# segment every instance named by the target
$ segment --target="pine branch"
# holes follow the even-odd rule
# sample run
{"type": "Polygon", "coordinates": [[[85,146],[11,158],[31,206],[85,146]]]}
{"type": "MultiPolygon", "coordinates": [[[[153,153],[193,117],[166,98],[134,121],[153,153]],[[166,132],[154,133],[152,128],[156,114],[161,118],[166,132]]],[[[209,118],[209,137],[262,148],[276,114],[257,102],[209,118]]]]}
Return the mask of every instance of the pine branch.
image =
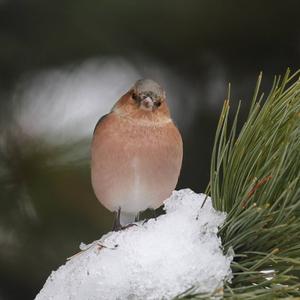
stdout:
{"type": "MultiPolygon", "coordinates": [[[[300,296],[300,88],[299,71],[291,75],[289,69],[282,78],[275,78],[271,91],[267,97],[259,92],[262,75],[258,79],[249,113],[245,122],[237,136],[237,129],[239,106],[231,127],[228,126],[229,121],[230,101],[226,100],[223,107],[216,133],[212,156],[209,192],[213,199],[215,208],[228,213],[227,220],[219,232],[226,251],[232,247],[235,253],[235,258],[232,266],[234,277],[231,285],[227,285],[224,290],[224,297],[238,299],[275,299],[273,298],[300,296]]],[[[197,295],[195,299],[207,296],[197,295]]]]}

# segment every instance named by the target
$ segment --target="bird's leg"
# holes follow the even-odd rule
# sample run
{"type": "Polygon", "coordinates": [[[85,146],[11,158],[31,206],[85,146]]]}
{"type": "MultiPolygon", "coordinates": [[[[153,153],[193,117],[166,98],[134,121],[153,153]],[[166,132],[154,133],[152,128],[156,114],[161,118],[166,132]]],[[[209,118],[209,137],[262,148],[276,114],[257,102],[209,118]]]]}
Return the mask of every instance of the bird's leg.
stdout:
{"type": "Polygon", "coordinates": [[[121,211],[121,207],[119,207],[117,211],[113,212],[115,213],[114,223],[113,224],[113,229],[111,230],[115,231],[118,231],[122,229],[122,227],[120,223],[120,217],[121,211]]]}
{"type": "Polygon", "coordinates": [[[113,229],[111,230],[116,231],[124,230],[126,229],[133,226],[137,226],[137,224],[132,223],[125,226],[122,226],[120,221],[121,211],[121,207],[119,207],[118,211],[115,212],[115,217],[113,227],[113,229]]]}

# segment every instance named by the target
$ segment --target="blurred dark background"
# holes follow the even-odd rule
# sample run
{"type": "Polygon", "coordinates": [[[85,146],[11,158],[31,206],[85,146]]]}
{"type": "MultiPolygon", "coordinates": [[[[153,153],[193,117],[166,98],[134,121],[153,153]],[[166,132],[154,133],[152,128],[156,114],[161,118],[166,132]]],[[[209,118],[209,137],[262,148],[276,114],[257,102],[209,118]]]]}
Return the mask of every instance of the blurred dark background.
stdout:
{"type": "Polygon", "coordinates": [[[33,299],[51,272],[64,263],[66,258],[77,252],[80,242],[88,243],[98,238],[112,227],[112,215],[99,205],[91,189],[89,163],[89,146],[94,125],[100,116],[108,112],[113,104],[138,78],[150,77],[160,82],[166,89],[173,116],[182,132],[185,146],[183,169],[177,188],[189,187],[199,192],[204,191],[209,179],[209,163],[214,134],[220,110],[227,93],[228,81],[232,84],[233,109],[240,98],[243,102],[242,115],[249,105],[258,73],[264,71],[263,89],[268,90],[275,74],[282,74],[289,66],[293,71],[300,67],[300,1],[216,1],[182,0],[162,1],[68,0],[52,1],[0,0],[0,299],[33,299]]]}

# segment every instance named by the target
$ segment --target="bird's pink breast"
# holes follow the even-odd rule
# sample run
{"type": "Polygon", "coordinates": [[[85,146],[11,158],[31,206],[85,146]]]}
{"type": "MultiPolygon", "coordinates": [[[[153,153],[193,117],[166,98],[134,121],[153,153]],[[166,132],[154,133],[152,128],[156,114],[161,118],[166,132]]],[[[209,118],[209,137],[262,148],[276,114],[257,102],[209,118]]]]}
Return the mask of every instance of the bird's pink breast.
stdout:
{"type": "Polygon", "coordinates": [[[182,160],[182,144],[181,137],[175,125],[171,122],[158,126],[144,126],[134,121],[123,118],[113,114],[109,114],[105,119],[97,128],[94,135],[91,153],[92,157],[91,164],[91,168],[92,184],[96,195],[100,202],[107,208],[112,211],[117,210],[119,206],[125,212],[135,213],[150,208],[158,208],[162,203],[171,193],[175,189],[180,171],[182,160]]]}

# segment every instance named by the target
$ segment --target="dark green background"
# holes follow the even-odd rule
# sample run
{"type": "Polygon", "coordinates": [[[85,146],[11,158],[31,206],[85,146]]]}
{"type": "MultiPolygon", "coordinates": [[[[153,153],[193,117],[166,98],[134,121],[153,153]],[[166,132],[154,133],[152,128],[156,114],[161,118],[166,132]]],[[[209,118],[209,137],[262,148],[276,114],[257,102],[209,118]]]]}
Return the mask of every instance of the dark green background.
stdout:
{"type": "Polygon", "coordinates": [[[91,58],[122,58],[146,76],[149,61],[155,61],[157,65],[162,65],[181,82],[175,89],[182,97],[182,104],[187,96],[192,97],[196,114],[183,133],[185,147],[183,168],[178,187],[189,187],[197,191],[204,191],[209,177],[209,162],[214,132],[222,102],[226,96],[226,86],[229,80],[232,84],[234,100],[244,99],[244,108],[248,106],[258,73],[263,69],[265,78],[263,88],[269,88],[274,74],[282,74],[288,66],[296,71],[300,62],[300,1],[203,1],[197,0],[177,1],[130,1],[100,0],[20,1],[0,0],[0,168],[0,299],[33,299],[52,270],[64,263],[65,259],[77,251],[79,243],[92,241],[111,228],[112,215],[99,205],[91,189],[88,157],[75,163],[67,163],[68,153],[80,147],[88,153],[90,138],[58,146],[45,144],[35,138],[29,138],[14,123],[13,112],[16,108],[13,99],[19,82],[47,69],[75,66],[91,58]],[[37,216],[33,217],[23,203],[30,203],[35,209],[37,216]],[[47,162],[63,157],[65,163],[50,166],[47,162]],[[220,78],[218,87],[215,83],[214,78],[220,78]],[[187,87],[194,88],[190,95],[187,87]]]}

